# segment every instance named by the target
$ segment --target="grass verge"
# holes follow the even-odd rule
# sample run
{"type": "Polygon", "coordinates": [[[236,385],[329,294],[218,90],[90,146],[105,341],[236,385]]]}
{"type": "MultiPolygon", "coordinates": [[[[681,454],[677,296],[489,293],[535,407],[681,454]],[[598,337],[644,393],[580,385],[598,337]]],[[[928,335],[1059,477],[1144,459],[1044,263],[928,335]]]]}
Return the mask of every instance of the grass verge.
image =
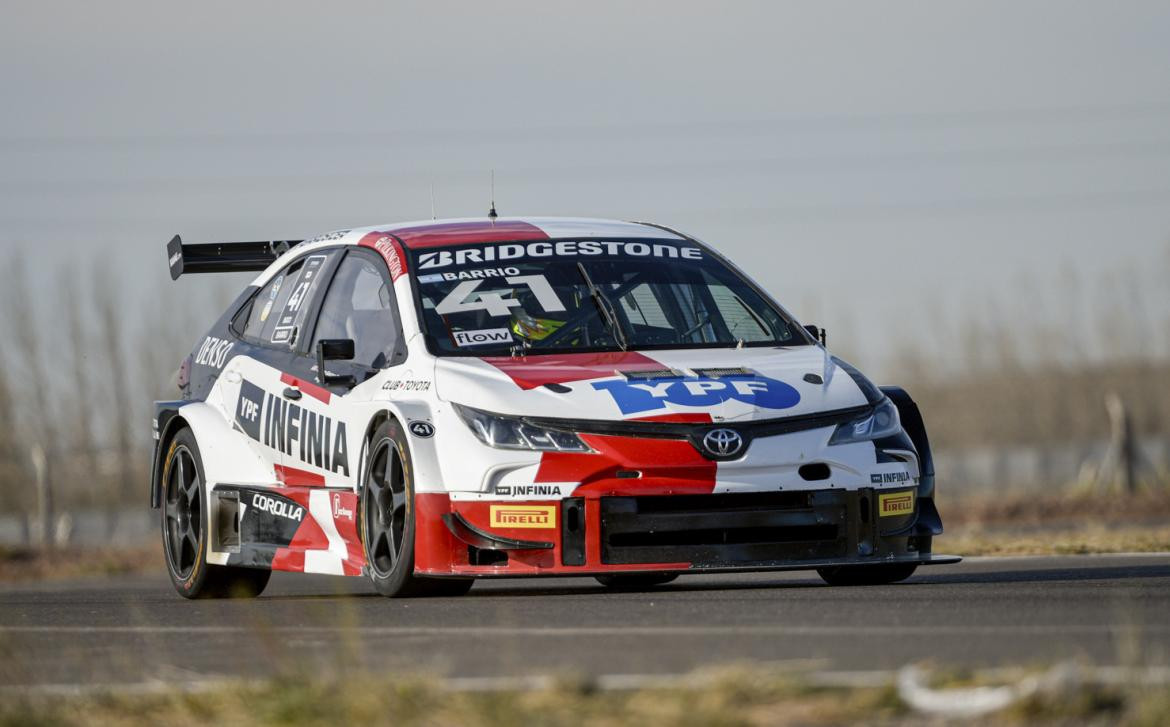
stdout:
{"type": "MultiPolygon", "coordinates": [[[[198,691],[166,690],[148,694],[97,693],[63,698],[23,694],[0,701],[0,725],[176,725],[235,724],[279,725],[360,724],[501,726],[506,725],[743,725],[928,724],[937,722],[910,711],[893,687],[816,687],[794,675],[745,666],[710,672],[692,686],[603,691],[587,680],[565,678],[543,689],[479,692],[447,690],[438,682],[417,677],[286,678],[237,686],[225,685],[198,691]]],[[[1170,723],[1170,692],[1165,688],[1081,686],[1073,693],[1035,695],[969,724],[1096,723],[1139,727],[1170,723]]]]}
{"type": "Polygon", "coordinates": [[[124,547],[73,547],[46,549],[0,546],[0,582],[24,582],[141,573],[160,573],[163,567],[163,556],[159,545],[124,547]]]}
{"type": "Polygon", "coordinates": [[[1114,553],[1170,552],[1170,526],[1154,527],[1125,526],[1109,527],[1098,523],[1076,527],[1069,527],[1033,532],[1016,532],[999,528],[972,526],[948,529],[946,534],[936,540],[935,551],[972,556],[1105,554],[1114,553]]]}

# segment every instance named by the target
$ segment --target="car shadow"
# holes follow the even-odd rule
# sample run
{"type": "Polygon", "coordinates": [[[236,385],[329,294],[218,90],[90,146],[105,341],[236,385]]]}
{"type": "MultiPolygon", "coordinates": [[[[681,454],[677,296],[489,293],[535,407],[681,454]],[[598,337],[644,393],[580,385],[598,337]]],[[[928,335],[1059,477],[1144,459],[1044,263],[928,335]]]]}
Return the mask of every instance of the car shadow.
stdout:
{"type": "Polygon", "coordinates": [[[929,569],[919,571],[907,584],[930,585],[958,584],[1017,583],[1068,581],[1106,581],[1154,578],[1170,578],[1170,563],[1157,563],[1126,566],[1091,566],[1024,570],[980,571],[971,573],[951,572],[932,574],[929,569]]]}
{"type": "MultiPolygon", "coordinates": [[[[924,588],[935,586],[1006,584],[1113,581],[1140,579],[1170,578],[1170,562],[1121,566],[1091,566],[1018,570],[1009,569],[962,572],[962,566],[948,568],[946,572],[935,574],[930,567],[921,569],[907,581],[883,586],[832,587],[826,584],[813,572],[779,572],[772,579],[752,573],[751,580],[733,581],[734,575],[721,574],[720,580],[713,582],[699,574],[683,575],[675,582],[645,589],[610,589],[577,577],[575,583],[562,583],[559,579],[494,580],[476,586],[467,594],[456,599],[477,599],[535,597],[612,596],[645,595],[696,592],[825,588],[855,589],[924,588]]],[[[325,593],[295,593],[264,595],[265,601],[325,600],[343,598],[382,598],[377,592],[352,590],[348,588],[325,593]]],[[[452,599],[448,597],[423,598],[404,599],[408,602],[452,599]]]]}
{"type": "Polygon", "coordinates": [[[689,580],[687,575],[672,583],[646,589],[611,590],[599,585],[582,584],[541,588],[530,585],[514,587],[474,588],[465,597],[472,598],[514,597],[530,595],[563,596],[598,594],[610,595],[728,591],[823,588],[916,588],[945,585],[1008,583],[1038,583],[1068,581],[1080,582],[1162,578],[1170,578],[1170,564],[1151,564],[1145,565],[1041,569],[1022,571],[1010,570],[963,573],[949,572],[933,576],[928,567],[904,582],[881,586],[832,587],[821,581],[812,571],[798,580],[792,579],[791,572],[783,579],[758,579],[738,582],[689,580]]]}

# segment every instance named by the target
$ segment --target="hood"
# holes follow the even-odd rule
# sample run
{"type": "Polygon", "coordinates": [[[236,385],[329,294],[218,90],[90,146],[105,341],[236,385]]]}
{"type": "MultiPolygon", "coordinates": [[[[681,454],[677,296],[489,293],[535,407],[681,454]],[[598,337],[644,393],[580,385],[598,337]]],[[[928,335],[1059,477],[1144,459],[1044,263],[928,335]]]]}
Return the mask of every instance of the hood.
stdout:
{"type": "Polygon", "coordinates": [[[746,421],[804,415],[864,405],[867,398],[852,377],[819,345],[782,348],[704,349],[642,352],[589,353],[518,357],[438,358],[435,368],[436,393],[441,399],[501,414],[598,420],[721,421],[746,421]]]}

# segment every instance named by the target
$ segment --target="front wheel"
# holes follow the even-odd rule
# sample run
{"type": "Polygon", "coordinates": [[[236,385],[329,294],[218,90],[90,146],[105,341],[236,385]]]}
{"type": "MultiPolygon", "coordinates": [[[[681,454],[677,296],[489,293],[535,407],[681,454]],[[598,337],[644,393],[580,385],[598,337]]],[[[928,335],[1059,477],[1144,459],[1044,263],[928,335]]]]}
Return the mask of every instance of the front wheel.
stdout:
{"type": "Polygon", "coordinates": [[[272,571],[209,564],[206,560],[209,533],[205,477],[197,444],[191,430],[184,428],[178,432],[171,442],[163,472],[162,535],[167,568],[174,587],[179,594],[190,599],[258,596],[267,585],[272,571]]]}
{"type": "Polygon", "coordinates": [[[471,588],[474,580],[465,578],[425,578],[414,575],[415,508],[411,461],[405,437],[397,421],[391,420],[379,426],[372,439],[361,499],[361,532],[369,576],[378,592],[388,597],[463,595],[471,588]]]}
{"type": "Polygon", "coordinates": [[[827,584],[835,586],[883,585],[903,581],[910,577],[916,570],[918,566],[914,563],[908,564],[887,564],[852,566],[841,566],[817,569],[818,573],[827,584]]]}

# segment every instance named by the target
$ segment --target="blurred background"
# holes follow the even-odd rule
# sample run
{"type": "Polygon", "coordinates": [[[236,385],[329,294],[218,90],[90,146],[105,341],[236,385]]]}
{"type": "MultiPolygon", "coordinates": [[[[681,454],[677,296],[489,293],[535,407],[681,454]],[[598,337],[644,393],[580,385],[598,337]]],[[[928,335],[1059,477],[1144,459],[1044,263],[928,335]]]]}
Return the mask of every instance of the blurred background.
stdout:
{"type": "Polygon", "coordinates": [[[155,538],[147,503],[151,400],[173,396],[172,372],[249,276],[196,276],[170,282],[163,246],[177,232],[189,241],[301,238],[340,228],[424,218],[443,217],[486,214],[492,169],[500,214],[594,216],[659,221],[690,233],[728,253],[801,320],[827,327],[830,348],[881,382],[902,384],[919,400],[934,440],[942,499],[960,512],[965,498],[1012,498],[1037,493],[1149,491],[1165,486],[1170,450],[1170,5],[1164,2],[672,2],[513,3],[300,3],[6,2],[0,31],[0,282],[0,543],[130,543],[155,538]]]}

